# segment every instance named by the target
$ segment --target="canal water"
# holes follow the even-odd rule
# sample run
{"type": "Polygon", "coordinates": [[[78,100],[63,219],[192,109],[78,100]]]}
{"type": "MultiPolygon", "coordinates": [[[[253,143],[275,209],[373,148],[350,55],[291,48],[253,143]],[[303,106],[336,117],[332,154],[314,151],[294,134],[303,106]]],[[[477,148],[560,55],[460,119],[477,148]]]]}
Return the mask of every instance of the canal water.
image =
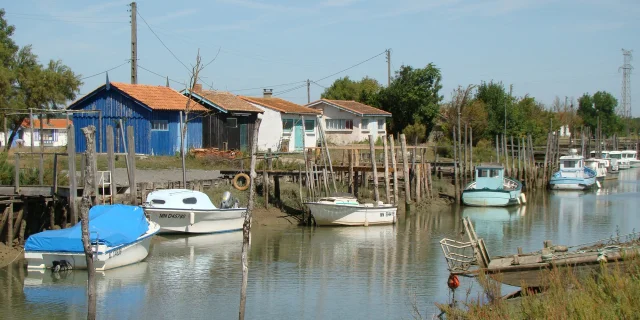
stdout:
{"type": "MultiPolygon", "coordinates": [[[[490,255],[513,254],[520,246],[526,251],[539,250],[546,239],[556,244],[573,245],[640,230],[640,169],[621,171],[619,181],[605,181],[601,190],[588,192],[540,192],[528,195],[528,204],[524,208],[496,209],[455,208],[429,212],[416,212],[394,226],[329,228],[291,228],[255,226],[251,242],[247,313],[248,319],[412,319],[414,304],[425,319],[437,313],[434,302],[448,303],[449,293],[446,283],[448,273],[438,240],[444,237],[456,238],[461,230],[461,217],[470,216],[480,237],[484,238],[490,255]]],[[[237,318],[241,277],[240,267],[241,233],[172,238],[153,244],[151,256],[144,262],[98,274],[97,285],[99,319],[230,319],[237,318]]],[[[81,319],[86,317],[86,273],[79,271],[57,274],[28,272],[16,264],[0,270],[0,319],[81,319]]],[[[467,288],[475,280],[463,278],[462,285],[467,288]]]]}

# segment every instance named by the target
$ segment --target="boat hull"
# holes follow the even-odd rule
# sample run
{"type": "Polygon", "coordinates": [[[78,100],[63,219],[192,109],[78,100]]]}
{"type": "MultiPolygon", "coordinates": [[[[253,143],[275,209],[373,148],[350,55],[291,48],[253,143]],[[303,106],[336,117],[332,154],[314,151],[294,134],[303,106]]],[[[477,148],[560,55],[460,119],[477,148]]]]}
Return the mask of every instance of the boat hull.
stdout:
{"type": "Polygon", "coordinates": [[[188,233],[193,234],[218,233],[236,231],[242,229],[246,212],[246,208],[199,210],[155,208],[145,207],[145,213],[147,213],[149,220],[158,223],[161,227],[160,233],[188,233]]]}
{"type": "MultiPolygon", "coordinates": [[[[159,232],[160,227],[157,223],[150,222],[150,230],[134,242],[116,247],[110,248],[99,249],[97,254],[94,253],[94,268],[98,271],[103,271],[132,264],[142,261],[148,256],[152,237],[159,232]]],[[[69,263],[72,269],[87,269],[85,254],[76,252],[32,252],[26,251],[25,255],[28,270],[44,270],[52,267],[54,261],[59,261],[64,260],[69,263]]]]}
{"type": "Polygon", "coordinates": [[[468,206],[487,207],[505,207],[519,204],[520,190],[512,191],[488,190],[463,190],[462,197],[463,204],[468,206]]]}
{"type": "Polygon", "coordinates": [[[596,181],[596,177],[584,178],[566,178],[560,177],[558,178],[552,178],[549,183],[550,188],[554,190],[586,190],[594,186],[596,181]]]}
{"type": "Polygon", "coordinates": [[[314,218],[317,225],[322,226],[362,226],[375,225],[394,224],[397,220],[397,207],[389,206],[370,207],[360,206],[341,205],[314,203],[305,203],[310,210],[314,218]]]}
{"type": "Polygon", "coordinates": [[[630,160],[630,167],[632,168],[636,168],[640,167],[640,160],[630,160]]]}

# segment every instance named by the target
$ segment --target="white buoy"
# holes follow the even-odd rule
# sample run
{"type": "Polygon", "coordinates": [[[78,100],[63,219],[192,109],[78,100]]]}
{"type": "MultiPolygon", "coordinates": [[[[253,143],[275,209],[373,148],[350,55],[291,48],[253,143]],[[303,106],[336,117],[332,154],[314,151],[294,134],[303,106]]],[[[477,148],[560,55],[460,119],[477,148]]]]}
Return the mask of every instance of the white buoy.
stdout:
{"type": "Polygon", "coordinates": [[[522,204],[526,204],[526,197],[524,193],[521,193],[519,199],[522,204]]]}
{"type": "Polygon", "coordinates": [[[599,181],[597,180],[596,179],[596,184],[598,188],[601,188],[601,185],[599,181]]]}
{"type": "Polygon", "coordinates": [[[194,212],[190,212],[190,225],[193,225],[195,222],[195,216],[194,212]]]}

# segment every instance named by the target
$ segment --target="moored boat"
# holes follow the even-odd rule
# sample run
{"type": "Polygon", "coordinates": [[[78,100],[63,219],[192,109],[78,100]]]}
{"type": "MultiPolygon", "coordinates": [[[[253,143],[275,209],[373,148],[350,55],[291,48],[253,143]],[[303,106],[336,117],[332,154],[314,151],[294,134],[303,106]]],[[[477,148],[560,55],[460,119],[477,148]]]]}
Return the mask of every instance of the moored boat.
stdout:
{"type": "Polygon", "coordinates": [[[623,158],[628,160],[631,168],[636,168],[640,167],[640,161],[637,157],[637,151],[633,150],[624,150],[626,151],[622,151],[622,154],[623,158]]]}
{"type": "Polygon", "coordinates": [[[159,224],[161,228],[160,233],[213,233],[237,231],[242,229],[247,209],[238,207],[238,201],[232,198],[229,192],[225,192],[220,209],[215,206],[207,195],[198,191],[183,189],[168,189],[154,191],[149,193],[143,207],[150,220],[159,224]]]}
{"type": "Polygon", "coordinates": [[[616,160],[619,170],[624,170],[629,169],[631,168],[630,161],[629,159],[624,157],[623,152],[624,151],[612,151],[609,153],[609,157],[616,160]]]}
{"type": "Polygon", "coordinates": [[[317,201],[305,202],[305,205],[309,208],[314,219],[317,225],[322,226],[334,225],[353,226],[363,226],[389,224],[394,224],[396,221],[397,207],[390,204],[383,204],[381,201],[376,204],[367,203],[363,204],[359,203],[356,198],[349,196],[334,196],[321,198],[317,201]]]}
{"type": "MultiPolygon", "coordinates": [[[[99,205],[91,208],[89,212],[89,226],[91,246],[94,253],[94,266],[97,271],[102,271],[136,263],[141,261],[147,257],[152,236],[156,234],[160,229],[159,225],[146,219],[142,208],[136,206],[120,205],[99,205]]],[[[86,261],[82,239],[81,224],[79,223],[70,228],[58,230],[48,230],[30,236],[25,243],[25,256],[28,266],[28,270],[39,270],[51,268],[56,270],[65,269],[86,269],[86,261]]]]}
{"type": "Polygon", "coordinates": [[[556,190],[585,190],[593,187],[596,183],[596,171],[584,166],[583,156],[578,155],[576,150],[572,149],[570,155],[560,157],[560,170],[554,173],[549,182],[550,188],[556,190]]]}
{"type": "Polygon", "coordinates": [[[596,179],[600,181],[602,181],[606,179],[608,173],[607,168],[607,161],[603,159],[598,159],[593,158],[585,160],[585,165],[596,172],[596,179]]]}
{"type": "Polygon", "coordinates": [[[468,206],[474,206],[489,207],[493,206],[500,207],[522,204],[522,184],[519,180],[504,177],[504,167],[499,164],[483,164],[477,166],[475,170],[475,181],[471,183],[463,190],[462,197],[463,203],[468,206]]]}

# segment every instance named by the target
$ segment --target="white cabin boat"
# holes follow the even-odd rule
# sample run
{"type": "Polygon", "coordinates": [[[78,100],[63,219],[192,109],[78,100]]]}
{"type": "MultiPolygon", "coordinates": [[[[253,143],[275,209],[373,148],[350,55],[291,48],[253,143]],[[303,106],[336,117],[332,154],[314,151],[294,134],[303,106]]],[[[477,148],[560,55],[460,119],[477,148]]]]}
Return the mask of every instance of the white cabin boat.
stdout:
{"type": "MultiPolygon", "coordinates": [[[[91,244],[94,255],[94,268],[99,272],[140,262],[148,256],[152,236],[159,232],[160,227],[157,223],[148,221],[140,207],[123,205],[99,205],[91,208],[89,215],[89,226],[91,244]]],[[[25,244],[25,258],[27,262],[29,271],[42,270],[50,268],[55,270],[86,269],[86,259],[81,237],[81,222],[70,228],[57,230],[48,230],[30,236],[25,244]]]]}
{"type": "Polygon", "coordinates": [[[233,201],[228,192],[225,193],[221,208],[217,208],[211,201],[207,195],[198,191],[183,189],[168,189],[154,191],[149,193],[143,207],[150,220],[159,224],[161,228],[159,233],[213,233],[237,231],[242,229],[247,208],[239,208],[237,201],[233,201]]]}
{"type": "Polygon", "coordinates": [[[583,158],[581,155],[577,155],[577,151],[573,148],[570,155],[560,157],[560,170],[554,173],[549,182],[550,188],[556,190],[586,190],[596,185],[596,177],[597,173],[593,170],[587,167],[585,167],[583,158]]]}
{"type": "Polygon", "coordinates": [[[369,203],[361,204],[355,198],[347,196],[337,196],[333,197],[327,197],[321,198],[317,201],[305,203],[310,210],[315,220],[317,225],[322,226],[338,225],[349,226],[363,226],[389,224],[394,224],[397,220],[397,207],[390,204],[384,204],[379,201],[377,205],[369,203]]]}
{"type": "Polygon", "coordinates": [[[609,153],[609,157],[616,160],[619,170],[623,170],[630,169],[630,160],[627,158],[623,157],[623,152],[621,151],[612,151],[609,153]]]}
{"type": "Polygon", "coordinates": [[[640,161],[637,157],[637,151],[633,150],[626,150],[621,152],[624,159],[628,160],[630,164],[630,167],[635,168],[640,167],[640,161]]]}
{"type": "Polygon", "coordinates": [[[585,166],[595,171],[596,173],[596,179],[601,181],[605,180],[608,174],[607,167],[607,163],[609,162],[603,159],[590,158],[590,159],[585,160],[585,166]]]}

